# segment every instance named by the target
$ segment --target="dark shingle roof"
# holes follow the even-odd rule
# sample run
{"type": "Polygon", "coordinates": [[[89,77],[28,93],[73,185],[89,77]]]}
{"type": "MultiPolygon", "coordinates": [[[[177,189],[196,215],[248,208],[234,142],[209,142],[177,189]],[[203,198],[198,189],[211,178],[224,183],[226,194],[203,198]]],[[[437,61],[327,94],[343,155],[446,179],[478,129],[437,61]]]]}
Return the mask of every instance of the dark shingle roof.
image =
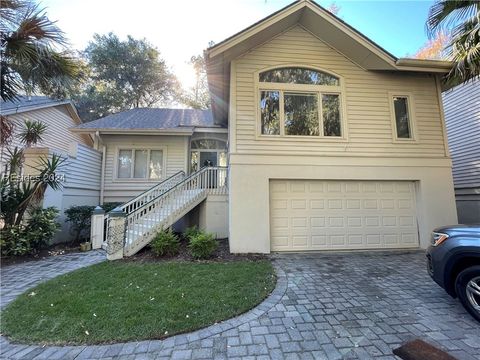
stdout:
{"type": "Polygon", "coordinates": [[[69,103],[69,100],[64,100],[52,99],[46,96],[33,96],[29,97],[25,96],[21,96],[20,98],[14,101],[5,101],[1,100],[0,105],[0,112],[2,115],[25,111],[32,110],[38,107],[52,106],[69,103]]]}
{"type": "Polygon", "coordinates": [[[212,114],[210,110],[182,109],[152,108],[137,108],[106,116],[103,118],[79,125],[76,129],[113,129],[117,130],[138,129],[143,130],[152,129],[156,130],[177,128],[182,127],[218,127],[214,123],[212,114]]]}

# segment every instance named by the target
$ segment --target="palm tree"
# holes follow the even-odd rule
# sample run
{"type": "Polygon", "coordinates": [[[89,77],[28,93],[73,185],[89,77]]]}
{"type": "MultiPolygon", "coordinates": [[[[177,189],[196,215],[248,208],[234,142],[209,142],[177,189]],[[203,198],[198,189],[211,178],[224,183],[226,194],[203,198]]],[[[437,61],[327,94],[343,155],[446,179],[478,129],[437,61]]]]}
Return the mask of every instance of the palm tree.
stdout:
{"type": "Polygon", "coordinates": [[[63,33],[46,15],[45,10],[41,9],[30,0],[0,0],[0,47],[1,69],[1,98],[6,101],[17,99],[21,93],[34,93],[39,91],[47,95],[54,94],[64,94],[66,88],[70,87],[76,80],[79,70],[78,63],[66,50],[66,41],[63,33]]]}
{"type": "Polygon", "coordinates": [[[25,120],[24,124],[23,129],[19,132],[18,137],[21,142],[25,144],[26,147],[30,147],[38,144],[43,141],[43,136],[47,129],[47,125],[41,122],[37,121],[25,120]]]}
{"type": "Polygon", "coordinates": [[[480,75],[480,2],[477,0],[459,0],[455,1],[447,0],[437,0],[430,9],[426,26],[429,36],[432,38],[442,32],[450,32],[451,40],[446,49],[447,57],[454,62],[454,66],[450,72],[445,76],[445,82],[450,85],[454,85],[471,80],[475,77],[480,75]]]}

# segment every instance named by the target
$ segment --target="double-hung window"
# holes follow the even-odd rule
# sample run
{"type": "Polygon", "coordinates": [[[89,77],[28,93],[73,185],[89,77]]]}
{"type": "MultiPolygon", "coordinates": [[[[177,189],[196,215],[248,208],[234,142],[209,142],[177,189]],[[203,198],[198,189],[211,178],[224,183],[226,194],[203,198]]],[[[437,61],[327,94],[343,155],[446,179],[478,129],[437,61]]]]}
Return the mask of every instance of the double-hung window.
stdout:
{"type": "Polygon", "coordinates": [[[117,167],[117,179],[149,179],[156,180],[162,178],[163,166],[163,150],[138,149],[119,149],[117,167]]]}
{"type": "Polygon", "coordinates": [[[260,134],[270,136],[306,136],[329,137],[343,137],[342,101],[342,92],[339,78],[330,74],[305,68],[295,67],[286,67],[266,71],[259,74],[259,119],[260,134]]]}

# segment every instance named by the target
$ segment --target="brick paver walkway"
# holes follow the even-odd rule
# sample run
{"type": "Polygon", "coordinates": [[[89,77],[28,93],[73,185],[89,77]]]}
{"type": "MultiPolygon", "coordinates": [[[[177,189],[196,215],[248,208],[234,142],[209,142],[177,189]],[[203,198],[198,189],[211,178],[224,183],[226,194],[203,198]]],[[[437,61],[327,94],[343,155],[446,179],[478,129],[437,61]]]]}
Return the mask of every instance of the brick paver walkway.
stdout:
{"type": "Polygon", "coordinates": [[[74,253],[63,255],[48,257],[44,259],[35,261],[31,261],[19,264],[7,266],[1,269],[1,282],[0,286],[1,296],[1,308],[3,308],[16,297],[30,288],[35,286],[39,283],[86,266],[92,265],[99,262],[106,260],[105,251],[91,251],[83,253],[74,253]]]}
{"type": "MultiPolygon", "coordinates": [[[[111,345],[87,346],[45,347],[9,344],[5,337],[1,339],[1,359],[96,359],[102,358],[121,359],[222,359],[226,358],[277,359],[393,359],[392,350],[403,342],[415,338],[421,338],[445,350],[459,359],[480,359],[480,325],[471,318],[456,300],[451,298],[429,278],[426,272],[423,252],[412,253],[290,254],[272,256],[279,276],[277,287],[270,297],[258,307],[241,316],[193,333],[175,336],[163,341],[155,340],[111,345]]],[[[14,271],[16,267],[8,268],[2,273],[2,302],[9,299],[38,282],[40,278],[53,277],[56,271],[40,262],[28,266],[20,265],[21,271],[14,271]]],[[[80,258],[68,255],[61,260],[59,273],[78,267],[80,258]]],[[[102,254],[90,252],[85,261],[91,263],[102,261],[102,254]]]]}

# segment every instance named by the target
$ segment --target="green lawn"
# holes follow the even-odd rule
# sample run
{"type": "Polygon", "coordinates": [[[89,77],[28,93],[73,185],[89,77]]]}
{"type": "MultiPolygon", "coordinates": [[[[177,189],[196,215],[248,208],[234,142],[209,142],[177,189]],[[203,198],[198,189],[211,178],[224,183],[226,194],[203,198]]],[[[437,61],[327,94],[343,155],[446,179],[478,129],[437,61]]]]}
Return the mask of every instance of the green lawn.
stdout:
{"type": "Polygon", "coordinates": [[[115,261],[93,265],[56,278],[27,291],[6,308],[2,315],[1,332],[12,340],[31,343],[66,344],[90,344],[161,338],[198,329],[245,312],[263,300],[275,287],[275,278],[272,266],[269,261],[240,261],[220,263],[194,263],[184,262],[142,263],[115,261]]]}

